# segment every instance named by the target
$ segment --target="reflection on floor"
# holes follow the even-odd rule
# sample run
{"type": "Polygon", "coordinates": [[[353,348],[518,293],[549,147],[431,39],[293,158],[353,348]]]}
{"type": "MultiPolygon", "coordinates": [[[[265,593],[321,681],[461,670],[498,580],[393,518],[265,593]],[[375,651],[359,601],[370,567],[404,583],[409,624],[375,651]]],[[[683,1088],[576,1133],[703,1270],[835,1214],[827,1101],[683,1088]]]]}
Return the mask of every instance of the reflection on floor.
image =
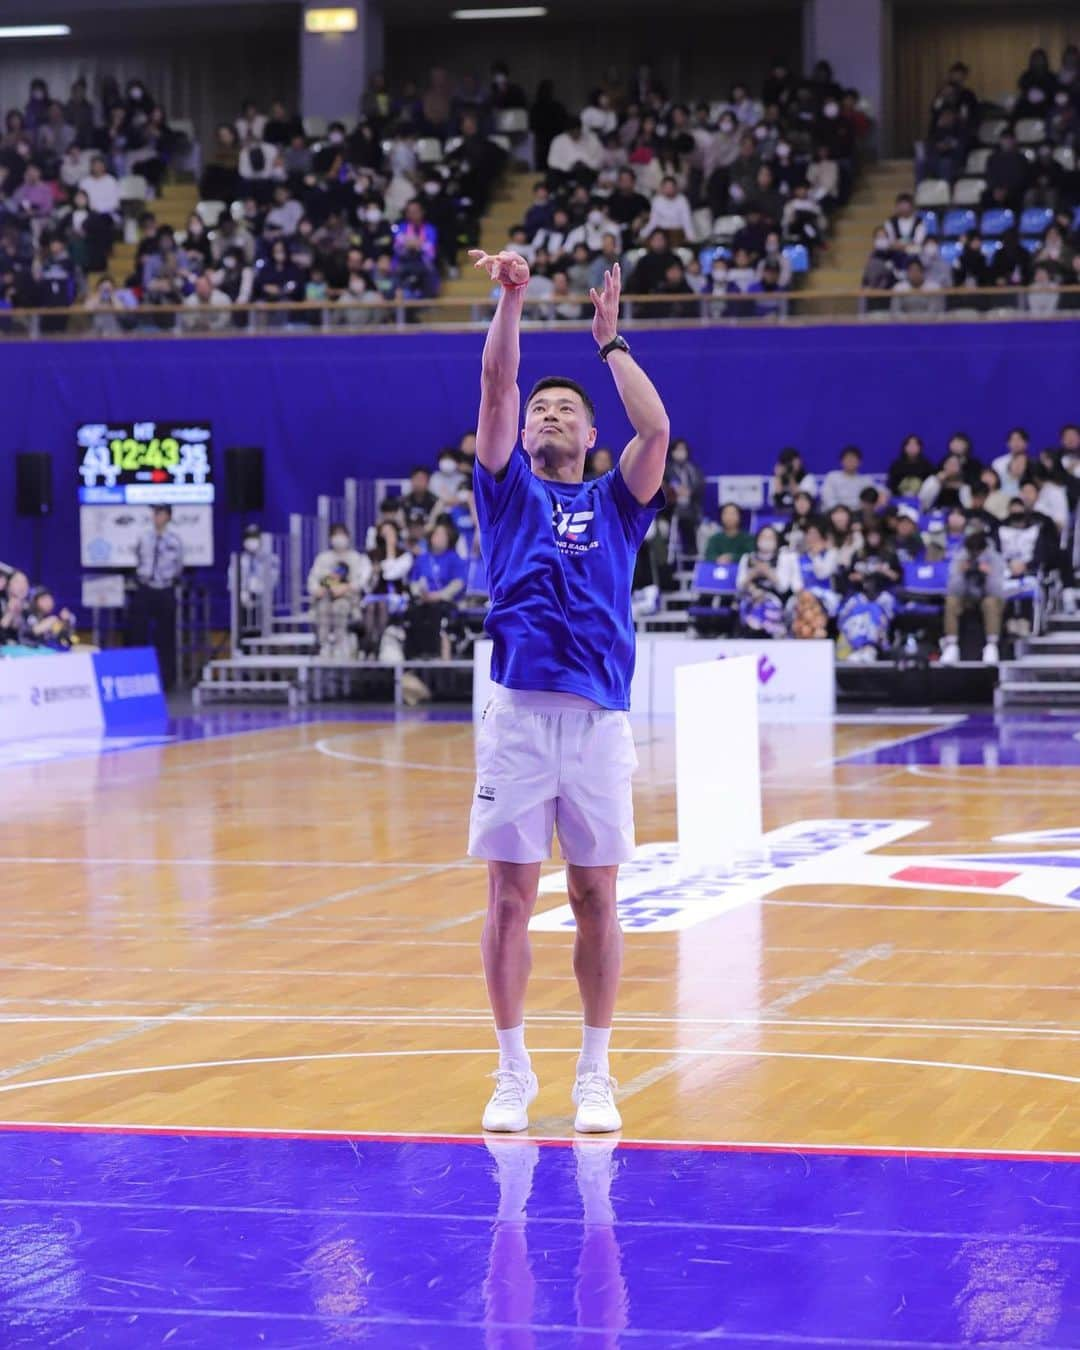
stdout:
{"type": "Polygon", "coordinates": [[[470,1143],[66,1133],[1,1135],[0,1286],[7,1346],[270,1346],[467,1347],[641,1346],[672,1350],[702,1342],[855,1346],[1080,1344],[1080,1169],[1066,1163],[877,1155],[629,1148],[596,1139],[554,1148],[517,1138],[470,1143]]]}

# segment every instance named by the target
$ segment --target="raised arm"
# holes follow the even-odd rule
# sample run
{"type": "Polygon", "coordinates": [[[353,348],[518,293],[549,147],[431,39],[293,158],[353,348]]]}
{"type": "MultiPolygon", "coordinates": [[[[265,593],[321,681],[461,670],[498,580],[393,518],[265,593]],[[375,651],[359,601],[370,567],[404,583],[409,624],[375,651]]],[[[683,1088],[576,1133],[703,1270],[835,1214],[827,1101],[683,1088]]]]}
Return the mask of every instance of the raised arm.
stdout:
{"type": "Polygon", "coordinates": [[[519,363],[519,332],[529,271],[526,261],[517,254],[505,252],[490,256],[479,249],[469,252],[477,268],[483,268],[503,289],[485,342],[482,359],[481,398],[476,437],[476,454],[481,465],[495,476],[505,469],[516,446],[519,429],[520,395],[517,383],[519,363]]]}
{"type": "MultiPolygon", "coordinates": [[[[624,450],[619,462],[619,469],[628,488],[636,500],[644,506],[650,501],[663,484],[670,430],[669,421],[659,393],[645,372],[628,352],[616,349],[608,355],[607,362],[628,418],[636,433],[624,450]]],[[[602,293],[594,289],[589,292],[595,308],[592,333],[601,350],[616,337],[621,283],[620,267],[617,262],[605,275],[602,293]]]]}

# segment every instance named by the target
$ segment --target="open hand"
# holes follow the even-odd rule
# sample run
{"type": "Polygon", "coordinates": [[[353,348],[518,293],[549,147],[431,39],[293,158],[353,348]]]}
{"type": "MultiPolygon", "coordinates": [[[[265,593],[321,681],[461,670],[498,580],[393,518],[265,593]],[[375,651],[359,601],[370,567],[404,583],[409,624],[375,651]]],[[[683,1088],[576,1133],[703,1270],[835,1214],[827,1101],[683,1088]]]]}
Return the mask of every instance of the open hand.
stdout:
{"type": "Polygon", "coordinates": [[[621,271],[619,263],[615,263],[611,269],[605,272],[602,293],[592,288],[589,293],[595,309],[592,327],[593,337],[599,347],[603,347],[612,341],[617,333],[621,287],[621,271]]]}
{"type": "Polygon", "coordinates": [[[516,289],[527,285],[530,278],[528,262],[519,254],[505,250],[493,255],[479,249],[472,249],[468,255],[473,261],[475,267],[486,270],[494,283],[502,285],[505,289],[516,289]]]}

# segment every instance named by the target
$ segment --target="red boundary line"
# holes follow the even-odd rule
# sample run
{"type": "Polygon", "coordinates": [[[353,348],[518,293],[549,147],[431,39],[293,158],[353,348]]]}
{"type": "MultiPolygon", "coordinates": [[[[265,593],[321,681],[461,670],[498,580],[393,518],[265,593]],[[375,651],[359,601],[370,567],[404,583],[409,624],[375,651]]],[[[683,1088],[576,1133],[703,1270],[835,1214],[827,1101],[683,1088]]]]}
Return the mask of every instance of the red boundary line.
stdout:
{"type": "MultiPolygon", "coordinates": [[[[172,1137],[195,1137],[334,1142],[359,1141],[429,1144],[478,1144],[490,1137],[482,1133],[463,1135],[417,1134],[386,1132],[328,1132],[296,1130],[260,1130],[223,1127],[124,1125],[81,1123],[0,1122],[0,1133],[30,1132],[45,1133],[88,1133],[162,1135],[172,1137]]],[[[619,1148],[658,1151],[753,1153],[913,1158],[961,1159],[1029,1162],[1080,1163],[1080,1153],[1026,1152],[1022,1151],[843,1145],[809,1145],[703,1141],[619,1140],[619,1148]]],[[[544,1147],[570,1147],[579,1139],[518,1134],[495,1136],[501,1139],[533,1143],[544,1147]]]]}

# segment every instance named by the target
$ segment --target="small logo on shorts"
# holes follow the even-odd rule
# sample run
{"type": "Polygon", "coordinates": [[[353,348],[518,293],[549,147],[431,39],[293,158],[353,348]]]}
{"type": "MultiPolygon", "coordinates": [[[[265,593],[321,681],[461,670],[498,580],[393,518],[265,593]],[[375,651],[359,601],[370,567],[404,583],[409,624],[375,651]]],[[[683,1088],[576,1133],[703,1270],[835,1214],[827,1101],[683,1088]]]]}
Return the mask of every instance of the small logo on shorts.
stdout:
{"type": "Polygon", "coordinates": [[[494,786],[481,784],[478,786],[477,799],[493,802],[495,799],[495,790],[494,786]]]}

